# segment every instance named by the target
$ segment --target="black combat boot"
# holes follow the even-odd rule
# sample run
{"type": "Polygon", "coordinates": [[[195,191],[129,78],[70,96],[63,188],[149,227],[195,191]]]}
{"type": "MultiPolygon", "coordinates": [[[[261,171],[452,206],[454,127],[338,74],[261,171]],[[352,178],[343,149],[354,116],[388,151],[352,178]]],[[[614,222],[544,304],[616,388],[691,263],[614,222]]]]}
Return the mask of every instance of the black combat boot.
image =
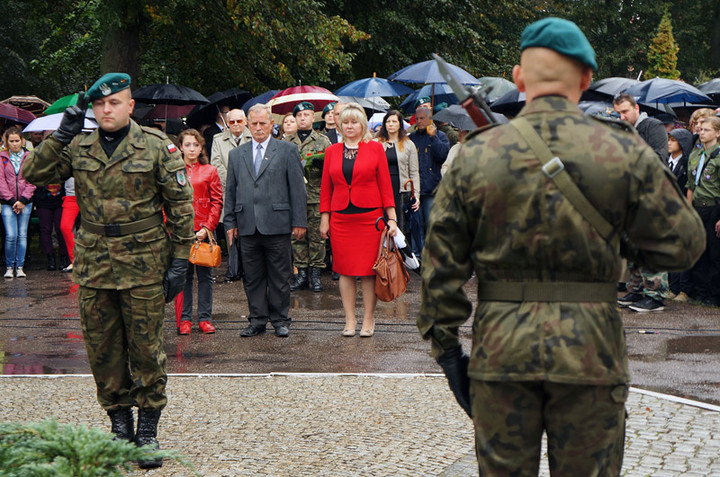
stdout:
{"type": "Polygon", "coordinates": [[[299,268],[294,280],[290,287],[290,291],[294,291],[308,288],[308,268],[299,268]]]}
{"type": "Polygon", "coordinates": [[[134,440],[134,422],[133,413],[131,408],[124,409],[120,409],[112,411],[106,411],[111,420],[111,432],[115,435],[114,440],[125,440],[131,442],[134,440]]]}
{"type": "Polygon", "coordinates": [[[51,270],[52,271],[57,270],[55,255],[53,254],[48,254],[47,257],[47,270],[51,270]]]}
{"type": "Polygon", "coordinates": [[[310,267],[310,287],[313,292],[323,292],[323,286],[321,282],[321,275],[322,269],[314,267],[310,267]]]}
{"type": "MultiPolygon", "coordinates": [[[[156,438],[158,422],[162,411],[152,411],[139,409],[138,414],[138,420],[137,431],[135,437],[135,444],[139,447],[150,446],[159,449],[159,444],[156,438]]],[[[138,460],[138,466],[142,469],[148,469],[162,467],[162,457],[143,459],[138,460]]]]}

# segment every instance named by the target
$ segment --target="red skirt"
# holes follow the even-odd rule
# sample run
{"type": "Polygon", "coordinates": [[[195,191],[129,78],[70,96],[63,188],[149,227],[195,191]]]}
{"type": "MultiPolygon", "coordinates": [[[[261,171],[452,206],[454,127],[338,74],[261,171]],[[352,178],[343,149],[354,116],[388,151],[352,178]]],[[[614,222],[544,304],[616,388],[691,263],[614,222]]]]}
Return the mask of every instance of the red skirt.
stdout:
{"type": "MultiPolygon", "coordinates": [[[[372,211],[358,214],[344,214],[335,212],[331,213],[329,234],[331,243],[333,259],[333,270],[339,274],[350,276],[369,276],[374,275],[372,268],[377,256],[381,233],[375,227],[375,223],[378,218],[383,216],[381,208],[372,211]]],[[[381,231],[383,225],[381,221],[380,225],[381,231]]]]}

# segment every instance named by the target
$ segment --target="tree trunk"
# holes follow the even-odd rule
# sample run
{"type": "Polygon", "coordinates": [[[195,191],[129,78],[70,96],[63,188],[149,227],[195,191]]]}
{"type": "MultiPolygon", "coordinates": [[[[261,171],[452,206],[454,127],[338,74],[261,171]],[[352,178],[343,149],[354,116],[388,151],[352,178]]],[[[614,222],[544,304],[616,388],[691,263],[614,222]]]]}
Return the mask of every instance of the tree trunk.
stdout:
{"type": "Polygon", "coordinates": [[[140,71],[139,63],[140,57],[140,22],[135,23],[122,26],[114,26],[106,30],[103,40],[103,57],[100,71],[104,74],[110,72],[123,72],[129,74],[132,79],[132,84],[136,86],[140,71]]]}

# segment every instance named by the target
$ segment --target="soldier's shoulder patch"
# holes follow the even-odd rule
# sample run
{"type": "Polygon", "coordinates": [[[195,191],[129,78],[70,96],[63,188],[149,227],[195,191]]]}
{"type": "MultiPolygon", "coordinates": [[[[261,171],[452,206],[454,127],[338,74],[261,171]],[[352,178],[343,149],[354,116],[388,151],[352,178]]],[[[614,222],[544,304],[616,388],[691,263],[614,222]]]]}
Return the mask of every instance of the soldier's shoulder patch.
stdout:
{"type": "Polygon", "coordinates": [[[170,143],[166,145],[166,147],[170,153],[174,153],[177,152],[177,148],[176,147],[173,143],[170,143]]]}
{"type": "Polygon", "coordinates": [[[466,141],[480,134],[493,128],[502,125],[499,123],[492,123],[494,124],[489,124],[480,128],[477,129],[467,134],[466,138],[465,139],[466,141]]]}
{"type": "Polygon", "coordinates": [[[187,177],[184,169],[182,170],[178,170],[176,173],[176,179],[179,185],[181,186],[185,186],[187,182],[187,177]]]}
{"type": "Polygon", "coordinates": [[[611,127],[615,129],[620,130],[631,133],[636,133],[635,129],[632,125],[625,121],[619,119],[606,117],[595,115],[588,115],[588,117],[605,125],[611,127]]]}

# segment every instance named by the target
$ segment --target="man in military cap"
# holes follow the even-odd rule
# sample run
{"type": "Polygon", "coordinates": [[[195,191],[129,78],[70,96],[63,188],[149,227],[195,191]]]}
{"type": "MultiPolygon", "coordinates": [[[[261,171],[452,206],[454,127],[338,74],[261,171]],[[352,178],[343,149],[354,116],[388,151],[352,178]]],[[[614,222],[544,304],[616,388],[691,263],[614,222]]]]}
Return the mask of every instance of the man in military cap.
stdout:
{"type": "Polygon", "coordinates": [[[292,238],[293,260],[294,264],[298,271],[290,288],[293,291],[308,288],[315,292],[321,292],[323,288],[320,277],[325,266],[325,241],[320,234],[319,230],[320,222],[319,203],[321,179],[324,160],[320,156],[331,143],[328,137],[312,129],[314,118],[314,105],[309,102],[302,102],[294,107],[293,112],[298,128],[296,132],[284,139],[298,146],[303,164],[306,183],[308,232],[302,238],[292,238]]]}
{"type": "MultiPolygon", "coordinates": [[[[81,226],[76,235],[73,278],[79,285],[80,316],[89,362],[96,384],[98,402],[109,414],[115,438],[133,441],[139,446],[157,445],[157,427],[161,411],[166,405],[166,356],[163,349],[164,307],[184,286],[190,246],[194,240],[193,225],[192,189],[185,174],[185,166],[179,151],[164,134],[156,129],[141,127],[130,118],[134,105],[130,90],[130,76],[122,73],[109,73],[100,78],[86,93],[79,93],[77,104],[66,109],[59,128],[28,157],[23,170],[24,177],[36,184],[58,183],[74,176],[78,207],[81,213],[81,226]],[[92,102],[99,128],[90,134],[81,134],[88,101],[92,102]],[[138,427],[134,429],[132,406],[138,406],[138,427]]],[[[162,459],[145,459],[138,462],[141,468],[160,467],[162,459]]]]}
{"type": "Polygon", "coordinates": [[[432,349],[459,403],[474,421],[479,475],[538,475],[542,435],[546,435],[551,475],[620,475],[623,454],[625,411],[629,377],[622,319],[615,303],[621,258],[621,239],[625,256],[653,269],[679,270],[689,268],[706,246],[701,221],[678,189],[671,172],[659,163],[653,151],[624,124],[583,115],[576,106],[596,67],[594,51],[580,29],[572,22],[550,17],[527,26],[522,35],[520,65],[513,68],[514,83],[527,95],[527,104],[513,122],[471,133],[438,188],[425,246],[421,309],[417,324],[423,337],[432,341],[432,349]],[[478,281],[471,356],[463,353],[457,333],[473,308],[463,288],[474,271],[478,281]]]}

